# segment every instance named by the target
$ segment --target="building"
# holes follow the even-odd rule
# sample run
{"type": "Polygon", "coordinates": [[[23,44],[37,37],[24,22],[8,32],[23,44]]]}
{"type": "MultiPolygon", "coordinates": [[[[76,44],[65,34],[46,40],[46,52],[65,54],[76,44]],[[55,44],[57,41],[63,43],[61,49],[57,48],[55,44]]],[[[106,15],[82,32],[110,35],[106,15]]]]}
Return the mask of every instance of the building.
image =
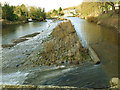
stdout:
{"type": "Polygon", "coordinates": [[[71,10],[67,9],[69,10],[63,10],[64,16],[74,16],[76,13],[76,9],[69,9],[71,10]]]}

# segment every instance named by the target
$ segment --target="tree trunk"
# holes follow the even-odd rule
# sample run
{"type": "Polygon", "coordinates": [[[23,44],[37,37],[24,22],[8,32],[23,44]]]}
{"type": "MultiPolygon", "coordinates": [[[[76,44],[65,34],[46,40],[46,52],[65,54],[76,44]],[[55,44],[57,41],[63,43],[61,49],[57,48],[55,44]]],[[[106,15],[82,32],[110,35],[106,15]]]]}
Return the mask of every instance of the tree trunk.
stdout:
{"type": "Polygon", "coordinates": [[[115,6],[112,6],[112,11],[115,12],[115,6]]]}
{"type": "Polygon", "coordinates": [[[108,9],[109,8],[105,7],[105,13],[108,13],[108,9]]]}
{"type": "Polygon", "coordinates": [[[108,6],[106,2],[105,5],[105,13],[108,13],[108,9],[107,6],[108,6]]]}
{"type": "Polygon", "coordinates": [[[101,14],[103,14],[104,13],[103,8],[102,6],[101,8],[101,14]]]}
{"type": "Polygon", "coordinates": [[[120,13],[120,1],[118,2],[119,8],[119,15],[120,13]]]}
{"type": "Polygon", "coordinates": [[[120,4],[119,6],[119,15],[120,13],[120,4]]]}

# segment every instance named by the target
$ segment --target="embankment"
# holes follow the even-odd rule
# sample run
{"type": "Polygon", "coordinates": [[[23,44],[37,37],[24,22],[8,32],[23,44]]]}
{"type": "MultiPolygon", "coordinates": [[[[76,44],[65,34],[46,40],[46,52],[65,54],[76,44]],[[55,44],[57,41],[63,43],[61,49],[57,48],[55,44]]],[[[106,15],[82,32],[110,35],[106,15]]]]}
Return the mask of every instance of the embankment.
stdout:
{"type": "MultiPolygon", "coordinates": [[[[1,20],[2,22],[2,26],[11,25],[15,25],[24,24],[30,22],[28,20],[16,21],[11,21],[5,20],[1,20]]],[[[42,22],[43,21],[44,22],[48,22],[46,20],[42,19],[33,19],[33,21],[42,22]]]]}
{"type": "MultiPolygon", "coordinates": [[[[110,12],[108,13],[101,14],[98,16],[89,16],[89,15],[85,17],[84,16],[85,20],[87,20],[89,22],[93,22],[99,25],[104,26],[110,28],[112,28],[120,32],[119,25],[120,27],[120,17],[119,16],[120,14],[114,13],[115,12],[110,12]]],[[[81,15],[81,17],[82,17],[82,16],[81,15]]]]}
{"type": "Polygon", "coordinates": [[[14,25],[23,24],[27,23],[29,21],[2,21],[2,26],[10,25],[14,25]]]}

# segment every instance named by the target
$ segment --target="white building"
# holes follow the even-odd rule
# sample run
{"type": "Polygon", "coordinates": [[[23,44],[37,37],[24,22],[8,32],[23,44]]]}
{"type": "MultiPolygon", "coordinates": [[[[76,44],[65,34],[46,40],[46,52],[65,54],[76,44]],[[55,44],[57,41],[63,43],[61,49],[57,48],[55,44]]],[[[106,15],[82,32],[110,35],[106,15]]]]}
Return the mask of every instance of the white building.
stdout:
{"type": "Polygon", "coordinates": [[[63,10],[64,16],[74,16],[75,13],[76,15],[76,10],[74,9],[70,9],[72,10],[63,10]]]}

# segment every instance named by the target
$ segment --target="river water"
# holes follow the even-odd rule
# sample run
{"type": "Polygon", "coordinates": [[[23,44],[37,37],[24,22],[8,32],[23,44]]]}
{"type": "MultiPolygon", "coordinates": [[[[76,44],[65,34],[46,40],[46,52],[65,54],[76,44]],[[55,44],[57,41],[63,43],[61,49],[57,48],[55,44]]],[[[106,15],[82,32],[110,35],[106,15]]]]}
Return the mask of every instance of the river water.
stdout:
{"type": "Polygon", "coordinates": [[[120,57],[118,51],[120,51],[120,48],[118,42],[119,44],[119,40],[118,40],[120,37],[119,33],[112,29],[108,28],[98,25],[97,25],[94,23],[90,23],[82,19],[75,17],[69,17],[71,18],[67,18],[71,20],[76,30],[79,37],[82,41],[83,45],[85,46],[89,45],[95,50],[99,57],[102,62],[103,67],[110,77],[118,77],[118,65],[119,61],[118,61],[120,57]]]}
{"type": "Polygon", "coordinates": [[[52,24],[53,20],[47,20],[47,22],[31,22],[19,25],[13,25],[3,26],[2,29],[2,44],[11,44],[13,40],[14,40],[26,35],[38,32],[42,32],[42,31],[52,27],[49,26],[53,24],[54,24],[52,28],[56,26],[57,23],[58,25],[59,21],[55,21],[57,22],[53,23],[52,24]]]}
{"type": "MultiPolygon", "coordinates": [[[[5,84],[10,84],[12,81],[14,85],[15,84],[23,84],[19,82],[22,82],[26,84],[45,85],[49,85],[68,86],[82,87],[85,88],[85,87],[92,88],[102,88],[109,87],[109,81],[111,77],[118,77],[118,34],[117,32],[113,30],[108,28],[102,27],[93,23],[89,23],[82,19],[75,17],[71,17],[67,18],[70,19],[75,28],[80,39],[84,47],[86,47],[89,45],[95,50],[102,62],[101,64],[97,65],[86,64],[82,66],[65,67],[61,69],[55,69],[58,67],[55,67],[54,70],[52,66],[50,70],[38,71],[42,68],[38,68],[32,71],[28,72],[22,72],[22,73],[19,71],[14,73],[6,74],[9,70],[3,71],[4,76],[4,80],[3,80],[5,84]],[[23,82],[25,78],[19,79],[24,76],[26,78],[27,75],[27,79],[23,82]],[[9,81],[5,78],[7,77],[10,79],[9,81]],[[15,79],[15,78],[17,74],[18,78],[15,79]],[[17,79],[17,83],[16,82],[17,79]]],[[[3,27],[2,34],[2,44],[8,44],[12,43],[13,40],[23,36],[37,32],[41,32],[41,35],[38,35],[38,37],[42,38],[42,31],[44,33],[43,37],[46,33],[50,33],[52,30],[60,21],[47,20],[47,22],[31,22],[21,25],[14,25],[3,27]]],[[[6,54],[3,54],[9,56],[9,58],[5,58],[5,59],[10,61],[11,60],[9,59],[14,60],[12,59],[19,60],[23,55],[22,59],[28,57],[22,54],[25,50],[24,51],[24,47],[30,52],[28,53],[33,52],[31,48],[38,44],[38,43],[31,45],[30,44],[28,40],[28,42],[19,44],[19,45],[12,49],[7,51],[8,52],[2,52],[6,54]],[[13,49],[18,48],[19,52],[13,49]],[[23,45],[23,49],[19,48],[23,45]],[[27,48],[29,45],[29,49],[27,48]]],[[[8,67],[15,68],[13,67],[15,66],[11,65],[8,67]]],[[[15,61],[13,64],[19,63],[15,61]]],[[[39,41],[36,36],[36,39],[39,43],[39,41]]],[[[31,43],[34,39],[30,41],[31,43]]]]}

